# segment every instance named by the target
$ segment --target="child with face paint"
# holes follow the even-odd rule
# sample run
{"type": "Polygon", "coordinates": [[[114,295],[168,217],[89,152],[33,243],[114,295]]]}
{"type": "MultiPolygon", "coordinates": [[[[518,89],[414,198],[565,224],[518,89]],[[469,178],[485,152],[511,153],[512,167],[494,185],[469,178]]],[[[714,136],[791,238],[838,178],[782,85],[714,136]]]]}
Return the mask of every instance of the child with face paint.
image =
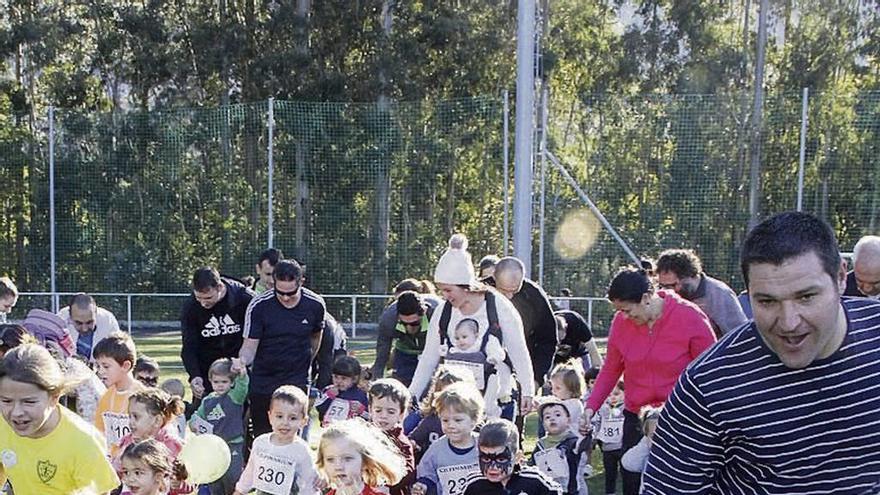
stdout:
{"type": "Polygon", "coordinates": [[[564,401],[554,398],[544,401],[539,407],[538,415],[544,427],[545,435],[539,439],[529,462],[530,466],[535,466],[544,474],[558,483],[566,495],[584,495],[588,493],[583,474],[585,463],[581,463],[582,453],[578,448],[580,438],[570,428],[572,420],[570,412],[564,401]]]}
{"type": "Polygon", "coordinates": [[[317,456],[317,466],[327,479],[332,487],[325,495],[379,495],[388,493],[378,487],[392,486],[399,482],[405,474],[405,464],[397,449],[379,429],[357,418],[334,423],[324,430],[319,444],[317,456]]]}
{"type": "Polygon", "coordinates": [[[502,419],[493,419],[485,424],[479,433],[479,457],[480,473],[473,475],[466,480],[464,495],[524,494],[533,495],[561,495],[563,491],[559,484],[546,476],[533,466],[520,466],[521,453],[518,449],[519,437],[516,427],[512,422],[502,419]]]}
{"type": "Polygon", "coordinates": [[[444,435],[431,445],[425,453],[417,467],[417,480],[412,489],[412,495],[459,495],[463,493],[466,481],[471,474],[479,472],[477,449],[476,442],[477,436],[473,431],[483,414],[483,397],[473,383],[461,382],[448,386],[435,399],[434,406],[438,413],[444,435]]]}

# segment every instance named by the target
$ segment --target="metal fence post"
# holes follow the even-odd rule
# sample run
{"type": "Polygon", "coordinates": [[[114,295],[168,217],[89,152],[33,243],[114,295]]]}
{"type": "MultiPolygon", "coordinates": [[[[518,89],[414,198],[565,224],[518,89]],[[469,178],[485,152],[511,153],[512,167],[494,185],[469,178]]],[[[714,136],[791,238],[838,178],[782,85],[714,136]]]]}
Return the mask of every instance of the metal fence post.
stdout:
{"type": "Polygon", "coordinates": [[[268,238],[267,242],[269,248],[274,247],[274,222],[273,199],[274,161],[273,151],[274,131],[274,98],[270,97],[268,101],[268,141],[267,145],[268,163],[268,191],[267,208],[268,238]]]}
{"type": "Polygon", "coordinates": [[[56,293],[56,247],[55,202],[55,159],[54,155],[55,147],[55,128],[54,117],[55,109],[51,105],[48,110],[49,130],[48,142],[49,154],[49,202],[50,254],[50,288],[53,312],[57,313],[59,304],[58,297],[56,293]]]}
{"type": "Polygon", "coordinates": [[[503,195],[504,199],[503,212],[503,256],[507,256],[509,252],[509,228],[510,224],[509,219],[510,200],[509,153],[509,94],[506,88],[503,92],[503,144],[503,195]]]}
{"type": "Polygon", "coordinates": [[[804,180],[805,158],[806,136],[807,132],[808,120],[809,88],[803,88],[802,99],[802,111],[800,137],[799,164],[798,171],[797,194],[797,203],[796,208],[798,212],[802,211],[804,180]]]}
{"type": "Polygon", "coordinates": [[[352,296],[351,299],[352,303],[351,308],[351,319],[352,339],[355,339],[357,336],[357,296],[352,296]]]}
{"type": "Polygon", "coordinates": [[[128,293],[127,297],[127,315],[128,329],[129,335],[132,331],[132,295],[128,293]]]}
{"type": "Polygon", "coordinates": [[[548,103],[548,89],[545,82],[542,85],[541,121],[540,154],[540,197],[539,230],[538,277],[538,284],[543,286],[544,278],[545,228],[546,185],[546,151],[547,139],[546,135],[547,131],[548,113],[547,107],[548,103]]]}

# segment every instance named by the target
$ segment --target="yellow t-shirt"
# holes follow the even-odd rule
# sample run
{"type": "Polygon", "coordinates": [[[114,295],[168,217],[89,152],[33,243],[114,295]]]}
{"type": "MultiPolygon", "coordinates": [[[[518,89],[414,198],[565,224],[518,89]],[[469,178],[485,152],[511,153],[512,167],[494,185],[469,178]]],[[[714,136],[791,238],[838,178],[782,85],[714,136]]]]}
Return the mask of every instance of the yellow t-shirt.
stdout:
{"type": "Polygon", "coordinates": [[[105,493],[117,487],[120,482],[107,457],[102,436],[94,427],[66,408],[59,406],[61,416],[58,426],[46,436],[37,439],[18,436],[4,420],[0,420],[0,479],[8,478],[16,494],[64,495],[105,493]]]}
{"type": "Polygon", "coordinates": [[[95,412],[95,427],[104,435],[107,449],[114,458],[117,454],[119,443],[122,438],[131,432],[128,419],[129,398],[135,393],[143,389],[139,382],[135,381],[131,388],[123,392],[117,390],[115,386],[109,387],[99,401],[95,412]]]}

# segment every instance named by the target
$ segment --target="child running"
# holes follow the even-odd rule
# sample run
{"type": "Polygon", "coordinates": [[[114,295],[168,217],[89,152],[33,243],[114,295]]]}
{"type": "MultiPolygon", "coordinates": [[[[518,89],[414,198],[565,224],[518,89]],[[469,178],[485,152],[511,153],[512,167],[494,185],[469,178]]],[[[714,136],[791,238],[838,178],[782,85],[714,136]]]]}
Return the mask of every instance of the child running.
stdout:
{"type": "Polygon", "coordinates": [[[434,407],[435,399],[445,388],[454,383],[465,382],[473,384],[473,378],[470,373],[459,368],[448,368],[441,364],[434,374],[428,394],[421,404],[419,411],[415,412],[410,415],[417,415],[421,418],[413,430],[408,435],[413,444],[416,464],[418,463],[430,445],[437,441],[443,435],[440,420],[434,407]]]}
{"type": "MultiPolygon", "coordinates": [[[[129,400],[129,423],[131,432],[120,441],[120,452],[133,443],[149,439],[153,439],[161,443],[166,447],[170,454],[169,462],[173,462],[182,449],[183,441],[178,437],[175,418],[183,412],[184,406],[182,401],[157,388],[149,388],[133,394],[129,400]]],[[[192,492],[192,487],[175,479],[170,491],[171,494],[180,494],[192,492]]],[[[114,459],[114,466],[121,474],[121,455],[114,459]]],[[[132,493],[125,487],[121,493],[132,493]]]]}
{"type": "Polygon", "coordinates": [[[0,361],[0,401],[3,420],[0,427],[0,487],[8,480],[14,487],[16,494],[65,495],[76,493],[106,493],[119,485],[119,480],[107,458],[104,441],[99,432],[68,409],[59,405],[59,399],[76,384],[70,377],[66,378],[58,363],[44,347],[36,344],[24,344],[8,351],[0,361]]]}
{"type": "Polygon", "coordinates": [[[479,461],[480,471],[475,473],[466,480],[466,488],[462,491],[466,495],[500,495],[517,494],[540,495],[561,495],[561,488],[556,482],[546,477],[534,467],[521,467],[518,461],[521,455],[519,451],[519,437],[515,424],[503,419],[495,419],[486,423],[481,430],[479,437],[479,461]]]}
{"type": "Polygon", "coordinates": [[[415,465],[412,442],[403,434],[402,422],[405,414],[409,407],[410,395],[406,386],[398,380],[390,378],[376,380],[372,385],[369,392],[371,422],[377,427],[382,430],[387,437],[398,449],[404,459],[406,471],[405,476],[396,484],[390,487],[390,495],[409,495],[411,485],[415,475],[415,465]]]}
{"type": "Polygon", "coordinates": [[[121,456],[121,463],[122,481],[132,495],[167,495],[171,482],[172,470],[171,455],[165,445],[153,439],[148,439],[143,441],[132,443],[125,448],[121,456]]]}
{"type": "Polygon", "coordinates": [[[603,465],[605,473],[605,494],[615,494],[617,483],[617,475],[622,472],[621,464],[624,416],[623,412],[624,398],[624,385],[621,379],[612,391],[607,400],[600,408],[592,421],[595,440],[601,445],[603,465]]]}
{"type": "Polygon", "coordinates": [[[308,420],[308,398],[302,390],[292,385],[284,385],[275,390],[271,397],[268,414],[272,432],[261,435],[254,440],[248,461],[235,488],[234,495],[245,495],[255,490],[257,495],[308,495],[318,493],[316,486],[318,476],[308,445],[298,434],[308,420]]]}
{"type": "Polygon", "coordinates": [[[578,435],[571,431],[571,420],[570,411],[561,400],[554,398],[545,401],[539,406],[538,415],[543,424],[545,435],[539,439],[536,445],[529,464],[538,468],[543,474],[552,479],[560,485],[565,495],[588,495],[587,487],[584,481],[578,435]]]}
{"type": "Polygon", "coordinates": [[[318,449],[318,467],[330,482],[331,488],[326,495],[381,495],[387,493],[383,487],[396,485],[405,475],[404,460],[396,449],[381,431],[358,418],[334,423],[323,432],[318,449]]]}
{"type": "Polygon", "coordinates": [[[434,406],[438,413],[444,435],[428,448],[417,467],[417,480],[412,489],[413,495],[425,495],[430,492],[440,495],[459,495],[463,493],[466,480],[470,474],[479,472],[475,427],[482,418],[483,410],[483,398],[473,384],[463,382],[451,385],[442,391],[435,400],[434,406]]]}
{"type": "Polygon", "coordinates": [[[582,369],[569,363],[556,365],[551,371],[550,376],[551,390],[552,396],[562,402],[569,411],[571,432],[577,433],[581,417],[584,411],[584,404],[582,398],[585,392],[586,385],[582,369]]]}
{"type": "Polygon", "coordinates": [[[135,344],[128,334],[116,331],[100,341],[93,349],[93,354],[96,364],[96,370],[107,389],[99,401],[95,414],[95,425],[104,435],[108,449],[112,457],[118,457],[120,441],[130,432],[128,412],[129,398],[135,393],[146,388],[133,377],[133,370],[136,360],[135,344]]]}
{"type": "Polygon", "coordinates": [[[333,384],[326,387],[314,404],[324,428],[334,422],[357,417],[367,419],[368,398],[366,392],[358,386],[362,375],[361,365],[355,357],[346,355],[338,357],[332,366],[332,376],[333,384]]]}
{"type": "Polygon", "coordinates": [[[213,391],[202,400],[199,408],[190,420],[191,429],[198,434],[214,434],[223,439],[229,447],[231,458],[230,465],[223,477],[209,485],[210,495],[225,495],[233,491],[242,471],[245,428],[243,418],[245,401],[247,397],[249,380],[246,369],[238,359],[220,358],[210,365],[208,375],[213,391]]]}

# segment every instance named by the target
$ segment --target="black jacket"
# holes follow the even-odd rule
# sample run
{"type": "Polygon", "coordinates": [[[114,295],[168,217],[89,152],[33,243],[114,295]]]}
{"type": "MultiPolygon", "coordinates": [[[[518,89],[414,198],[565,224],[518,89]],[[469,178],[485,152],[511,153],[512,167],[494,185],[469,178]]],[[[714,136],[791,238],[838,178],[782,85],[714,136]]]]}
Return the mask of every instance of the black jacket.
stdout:
{"type": "Polygon", "coordinates": [[[482,474],[473,474],[468,478],[464,495],[518,495],[522,493],[530,495],[562,495],[562,489],[557,483],[544,475],[534,467],[526,467],[514,466],[514,472],[506,486],[488,481],[482,474]]]}
{"type": "Polygon", "coordinates": [[[202,377],[207,395],[211,390],[208,378],[208,369],[216,359],[237,357],[243,341],[242,333],[246,309],[254,295],[251,290],[235,280],[221,277],[221,281],[227,288],[226,296],[210,309],[204,309],[192,294],[183,305],[180,318],[182,338],[181,357],[190,381],[196,377],[202,377]]]}

